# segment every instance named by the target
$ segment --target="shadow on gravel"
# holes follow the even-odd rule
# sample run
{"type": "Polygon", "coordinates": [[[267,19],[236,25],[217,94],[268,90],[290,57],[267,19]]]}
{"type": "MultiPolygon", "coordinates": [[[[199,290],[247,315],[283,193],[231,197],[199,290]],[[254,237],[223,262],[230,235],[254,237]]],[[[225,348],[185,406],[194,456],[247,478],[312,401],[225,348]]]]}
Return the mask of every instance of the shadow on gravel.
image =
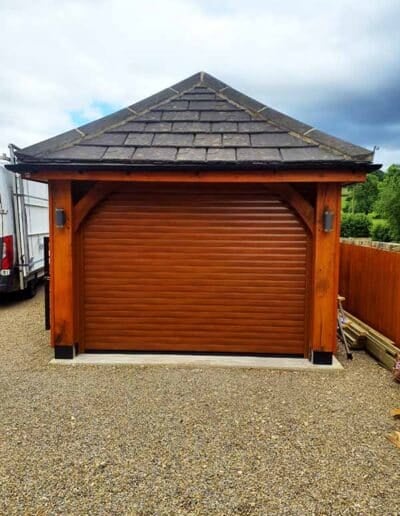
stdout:
{"type": "MultiPolygon", "coordinates": [[[[29,298],[26,297],[26,293],[23,291],[16,291],[18,292],[6,293],[0,293],[0,307],[10,307],[21,304],[21,303],[29,301],[29,298]]],[[[43,287],[42,285],[38,285],[38,287],[36,295],[37,295],[43,287]]]]}
{"type": "Polygon", "coordinates": [[[10,307],[15,304],[20,303],[26,300],[21,292],[15,292],[13,293],[5,293],[7,294],[1,293],[0,296],[0,307],[10,307]]]}

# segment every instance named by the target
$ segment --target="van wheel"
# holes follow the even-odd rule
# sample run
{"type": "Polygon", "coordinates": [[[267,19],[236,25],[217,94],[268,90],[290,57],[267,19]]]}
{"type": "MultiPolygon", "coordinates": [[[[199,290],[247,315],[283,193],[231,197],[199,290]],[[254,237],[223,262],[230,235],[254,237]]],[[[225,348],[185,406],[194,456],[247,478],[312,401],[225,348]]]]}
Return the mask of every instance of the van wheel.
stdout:
{"type": "Polygon", "coordinates": [[[30,299],[34,297],[36,295],[37,291],[37,280],[35,279],[29,281],[27,286],[25,290],[24,291],[24,298],[26,299],[30,299]]]}

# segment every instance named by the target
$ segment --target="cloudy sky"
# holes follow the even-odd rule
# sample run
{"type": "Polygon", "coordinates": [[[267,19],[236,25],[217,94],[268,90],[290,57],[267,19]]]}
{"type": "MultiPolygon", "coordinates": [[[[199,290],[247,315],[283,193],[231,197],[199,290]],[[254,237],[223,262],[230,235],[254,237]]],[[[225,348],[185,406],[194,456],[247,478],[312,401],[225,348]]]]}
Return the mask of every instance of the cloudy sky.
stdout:
{"type": "Polygon", "coordinates": [[[100,117],[160,90],[196,72],[204,70],[272,107],[330,133],[369,148],[379,146],[375,159],[386,166],[400,160],[400,0],[336,0],[332,2],[316,0],[124,0],[0,0],[0,154],[6,151],[9,142],[23,147],[100,117]]]}

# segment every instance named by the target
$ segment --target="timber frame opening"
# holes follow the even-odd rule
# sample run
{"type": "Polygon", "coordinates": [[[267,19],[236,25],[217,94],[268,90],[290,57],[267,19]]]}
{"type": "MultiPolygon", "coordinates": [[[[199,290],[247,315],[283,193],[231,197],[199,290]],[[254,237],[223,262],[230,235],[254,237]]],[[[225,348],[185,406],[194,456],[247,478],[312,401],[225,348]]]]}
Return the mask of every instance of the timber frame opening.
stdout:
{"type": "MultiPolygon", "coordinates": [[[[308,261],[310,269],[307,279],[307,303],[309,307],[307,311],[306,332],[308,343],[305,355],[311,358],[313,353],[317,356],[322,353],[332,355],[336,349],[336,307],[338,288],[338,268],[341,190],[341,182],[359,180],[354,178],[354,172],[325,172],[321,174],[315,173],[304,174],[303,181],[293,180],[294,175],[299,178],[298,172],[272,176],[268,174],[224,173],[222,181],[220,173],[211,172],[186,176],[187,182],[208,183],[257,183],[277,194],[295,211],[310,235],[312,243],[312,255],[308,261]],[[310,203],[292,184],[297,182],[313,184],[315,189],[315,203],[310,203]],[[323,212],[328,209],[334,213],[334,222],[332,231],[326,233],[323,226],[323,212]]],[[[59,355],[68,355],[65,349],[84,351],[80,338],[81,316],[79,288],[80,280],[78,273],[82,247],[80,225],[95,206],[127,181],[159,183],[163,181],[159,173],[149,173],[130,175],[109,174],[109,178],[105,179],[103,174],[83,173],[68,174],[61,172],[60,174],[46,173],[38,174],[37,179],[47,180],[49,184],[50,213],[51,329],[51,345],[60,351],[59,355]],[[74,181],[95,181],[84,195],[74,203],[72,188],[74,181]],[[66,222],[63,228],[56,227],[54,216],[55,208],[65,210],[66,222]]],[[[170,174],[166,181],[181,182],[181,174],[170,174]]]]}

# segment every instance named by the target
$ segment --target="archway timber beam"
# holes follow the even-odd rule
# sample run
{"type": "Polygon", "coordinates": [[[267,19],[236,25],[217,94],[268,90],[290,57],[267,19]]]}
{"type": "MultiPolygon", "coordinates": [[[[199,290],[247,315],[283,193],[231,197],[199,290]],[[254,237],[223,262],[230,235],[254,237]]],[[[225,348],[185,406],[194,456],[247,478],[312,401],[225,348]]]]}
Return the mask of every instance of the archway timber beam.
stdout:
{"type": "Polygon", "coordinates": [[[94,207],[100,202],[117,189],[119,185],[114,183],[96,182],[91,188],[77,203],[73,208],[73,228],[74,232],[78,231],[80,225],[94,207]]]}
{"type": "Polygon", "coordinates": [[[291,206],[292,206],[312,234],[314,234],[315,226],[315,211],[312,205],[298,192],[290,185],[286,183],[281,184],[271,184],[265,185],[270,191],[277,194],[291,206]]]}
{"type": "MultiPolygon", "coordinates": [[[[314,233],[315,219],[315,212],[313,206],[298,192],[294,188],[288,184],[266,184],[265,187],[272,192],[280,196],[285,201],[292,206],[312,234],[314,233]]],[[[117,189],[120,185],[115,183],[101,182],[97,182],[77,203],[73,208],[73,226],[74,232],[78,231],[81,224],[92,209],[100,202],[117,189]]]]}

